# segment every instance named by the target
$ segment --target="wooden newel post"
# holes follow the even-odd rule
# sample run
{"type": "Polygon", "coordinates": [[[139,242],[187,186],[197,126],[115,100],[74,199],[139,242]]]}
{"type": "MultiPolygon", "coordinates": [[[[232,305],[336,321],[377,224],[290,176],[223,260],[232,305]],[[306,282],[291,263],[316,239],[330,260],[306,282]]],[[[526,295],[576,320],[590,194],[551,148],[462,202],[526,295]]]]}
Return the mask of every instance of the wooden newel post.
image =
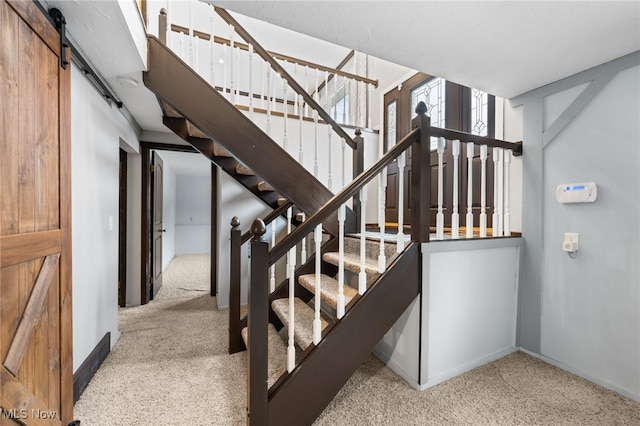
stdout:
{"type": "Polygon", "coordinates": [[[263,221],[258,218],[253,223],[251,227],[251,233],[254,237],[251,241],[251,258],[248,321],[248,340],[247,399],[248,413],[247,424],[253,426],[267,425],[267,408],[268,394],[267,379],[268,357],[268,325],[269,267],[268,263],[269,253],[268,243],[264,239],[266,227],[263,221]]]}
{"type": "Polygon", "coordinates": [[[234,216],[231,221],[230,254],[230,279],[229,302],[229,321],[228,350],[230,354],[236,353],[245,350],[245,346],[241,334],[241,321],[240,316],[241,294],[241,247],[242,243],[241,239],[240,222],[238,218],[234,216]]]}
{"type": "MultiPolygon", "coordinates": [[[[356,128],[354,141],[356,146],[353,152],[353,180],[364,171],[364,138],[361,136],[362,132],[360,128],[356,128]]],[[[359,191],[353,196],[353,205],[357,220],[356,229],[360,229],[360,221],[362,218],[361,212],[360,193],[359,191]]],[[[350,232],[356,232],[354,230],[350,232]]]]}
{"type": "Polygon", "coordinates": [[[160,11],[158,25],[158,34],[160,41],[166,45],[167,43],[167,13],[166,9],[162,8],[160,11]]]}
{"type": "Polygon", "coordinates": [[[417,140],[412,146],[412,160],[411,199],[411,237],[412,241],[421,242],[429,242],[431,217],[430,204],[431,175],[430,158],[430,117],[426,115],[427,108],[424,102],[419,102],[415,111],[417,115],[412,121],[412,129],[419,128],[420,132],[417,140]]]}

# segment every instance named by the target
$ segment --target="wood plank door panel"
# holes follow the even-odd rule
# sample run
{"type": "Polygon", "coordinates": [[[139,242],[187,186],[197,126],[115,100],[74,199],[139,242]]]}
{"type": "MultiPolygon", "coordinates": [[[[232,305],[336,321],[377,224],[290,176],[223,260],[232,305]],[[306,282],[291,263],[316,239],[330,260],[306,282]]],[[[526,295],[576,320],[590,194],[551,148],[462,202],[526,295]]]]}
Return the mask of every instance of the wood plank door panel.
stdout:
{"type": "Polygon", "coordinates": [[[73,418],[71,303],[70,130],[70,69],[60,68],[60,36],[33,2],[1,0],[0,5],[0,145],[0,179],[2,183],[0,194],[0,383],[0,424],[34,424],[67,425],[73,418]]]}

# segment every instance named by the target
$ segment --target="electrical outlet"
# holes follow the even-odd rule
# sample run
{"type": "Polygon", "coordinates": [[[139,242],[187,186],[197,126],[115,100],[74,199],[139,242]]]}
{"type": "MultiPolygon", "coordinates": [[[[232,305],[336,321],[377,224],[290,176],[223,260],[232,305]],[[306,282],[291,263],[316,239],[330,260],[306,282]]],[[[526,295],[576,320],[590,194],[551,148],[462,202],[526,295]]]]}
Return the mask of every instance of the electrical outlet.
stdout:
{"type": "Polygon", "coordinates": [[[579,233],[573,233],[565,232],[564,239],[562,247],[564,251],[572,253],[578,250],[579,246],[579,233]]]}

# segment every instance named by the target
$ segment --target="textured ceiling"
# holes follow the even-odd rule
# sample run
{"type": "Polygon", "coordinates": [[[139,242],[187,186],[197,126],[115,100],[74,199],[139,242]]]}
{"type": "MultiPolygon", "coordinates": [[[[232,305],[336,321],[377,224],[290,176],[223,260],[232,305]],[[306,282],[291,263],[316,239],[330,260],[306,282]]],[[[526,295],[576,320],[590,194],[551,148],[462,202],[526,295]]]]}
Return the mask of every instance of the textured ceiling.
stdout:
{"type": "Polygon", "coordinates": [[[500,2],[472,1],[228,1],[206,0],[211,3],[237,12],[434,75],[509,98],[630,53],[640,50],[640,2],[588,1],[520,1],[500,2]]]}

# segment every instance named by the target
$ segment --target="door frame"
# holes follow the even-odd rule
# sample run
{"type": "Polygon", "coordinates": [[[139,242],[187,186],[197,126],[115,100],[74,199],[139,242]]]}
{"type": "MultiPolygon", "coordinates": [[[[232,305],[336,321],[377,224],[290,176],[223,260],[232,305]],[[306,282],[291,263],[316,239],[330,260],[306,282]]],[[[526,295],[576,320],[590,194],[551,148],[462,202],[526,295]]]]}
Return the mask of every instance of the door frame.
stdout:
{"type": "MultiPolygon", "coordinates": [[[[140,303],[145,304],[150,301],[149,292],[151,286],[152,272],[151,261],[153,224],[152,223],[152,189],[151,152],[156,151],[170,151],[200,154],[197,150],[189,145],[165,144],[161,143],[141,141],[140,145],[142,181],[141,210],[141,297],[140,303]]],[[[211,295],[215,296],[217,292],[217,205],[217,167],[212,164],[211,181],[211,231],[210,268],[211,295]]]]}

